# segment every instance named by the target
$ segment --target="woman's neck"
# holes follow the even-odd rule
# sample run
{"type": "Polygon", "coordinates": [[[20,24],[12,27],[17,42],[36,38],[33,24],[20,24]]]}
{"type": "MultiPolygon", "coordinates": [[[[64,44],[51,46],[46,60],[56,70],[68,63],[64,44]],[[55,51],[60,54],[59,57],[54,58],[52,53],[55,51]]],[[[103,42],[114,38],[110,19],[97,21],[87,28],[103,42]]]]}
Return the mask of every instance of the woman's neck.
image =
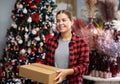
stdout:
{"type": "Polygon", "coordinates": [[[66,41],[71,39],[72,35],[71,31],[66,33],[65,31],[65,33],[61,33],[61,39],[65,41],[66,41]]]}

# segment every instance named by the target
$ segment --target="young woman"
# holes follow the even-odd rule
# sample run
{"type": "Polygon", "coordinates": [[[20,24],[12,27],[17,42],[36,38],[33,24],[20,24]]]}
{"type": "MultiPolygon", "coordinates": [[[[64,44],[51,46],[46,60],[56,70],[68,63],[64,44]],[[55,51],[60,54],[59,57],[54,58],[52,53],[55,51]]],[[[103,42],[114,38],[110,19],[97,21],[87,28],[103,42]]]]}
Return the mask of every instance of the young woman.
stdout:
{"type": "Polygon", "coordinates": [[[69,11],[67,10],[60,10],[56,15],[56,22],[57,28],[60,33],[52,38],[48,40],[46,48],[47,52],[46,54],[45,61],[47,65],[54,66],[59,68],[61,69],[57,72],[59,73],[57,77],[55,79],[57,84],[82,84],[82,78],[88,67],[89,61],[89,50],[88,43],[83,39],[75,35],[72,31],[72,25],[73,23],[71,15],[69,11]]]}

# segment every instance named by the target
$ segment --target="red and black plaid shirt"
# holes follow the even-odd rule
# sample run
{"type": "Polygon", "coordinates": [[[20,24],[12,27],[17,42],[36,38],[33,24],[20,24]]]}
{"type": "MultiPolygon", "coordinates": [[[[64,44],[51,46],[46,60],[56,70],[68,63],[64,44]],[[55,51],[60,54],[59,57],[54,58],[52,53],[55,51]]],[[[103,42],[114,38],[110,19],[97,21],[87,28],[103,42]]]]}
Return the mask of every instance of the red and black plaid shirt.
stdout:
{"type": "MultiPolygon", "coordinates": [[[[68,79],[67,84],[72,84],[70,83],[75,84],[82,84],[83,77],[82,79],[82,77],[86,71],[88,67],[89,63],[89,50],[88,43],[83,39],[79,37],[74,34],[72,34],[72,38],[69,44],[70,57],[69,58],[70,62],[69,60],[69,68],[73,68],[74,70],[74,74],[67,77],[68,79]]],[[[60,35],[56,36],[48,40],[46,48],[47,52],[46,54],[45,61],[47,65],[54,66],[54,57],[55,51],[58,46],[58,42],[59,36],[60,35]]]]}

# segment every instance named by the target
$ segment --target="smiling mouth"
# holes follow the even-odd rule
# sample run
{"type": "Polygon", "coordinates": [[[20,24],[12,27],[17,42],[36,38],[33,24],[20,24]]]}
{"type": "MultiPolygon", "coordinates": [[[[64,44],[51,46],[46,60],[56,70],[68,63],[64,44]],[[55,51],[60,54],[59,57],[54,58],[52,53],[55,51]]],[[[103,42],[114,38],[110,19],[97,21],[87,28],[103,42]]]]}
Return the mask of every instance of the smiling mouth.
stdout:
{"type": "Polygon", "coordinates": [[[60,25],[59,28],[64,28],[65,26],[64,25],[60,25]]]}

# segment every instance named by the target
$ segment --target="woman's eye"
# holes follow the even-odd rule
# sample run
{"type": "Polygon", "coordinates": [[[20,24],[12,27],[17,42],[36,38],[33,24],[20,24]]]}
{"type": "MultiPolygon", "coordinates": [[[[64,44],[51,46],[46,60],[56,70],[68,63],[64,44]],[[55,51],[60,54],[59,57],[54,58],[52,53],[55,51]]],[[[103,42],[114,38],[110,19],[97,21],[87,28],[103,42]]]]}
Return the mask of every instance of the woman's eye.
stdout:
{"type": "Polygon", "coordinates": [[[61,19],[63,20],[57,20],[57,23],[62,22],[66,22],[68,20],[64,19],[61,19]]]}
{"type": "Polygon", "coordinates": [[[62,21],[64,22],[68,20],[63,19],[62,21]]]}
{"type": "Polygon", "coordinates": [[[61,21],[59,20],[57,20],[57,23],[61,21]]]}
{"type": "Polygon", "coordinates": [[[66,20],[63,20],[64,23],[66,20]]]}

